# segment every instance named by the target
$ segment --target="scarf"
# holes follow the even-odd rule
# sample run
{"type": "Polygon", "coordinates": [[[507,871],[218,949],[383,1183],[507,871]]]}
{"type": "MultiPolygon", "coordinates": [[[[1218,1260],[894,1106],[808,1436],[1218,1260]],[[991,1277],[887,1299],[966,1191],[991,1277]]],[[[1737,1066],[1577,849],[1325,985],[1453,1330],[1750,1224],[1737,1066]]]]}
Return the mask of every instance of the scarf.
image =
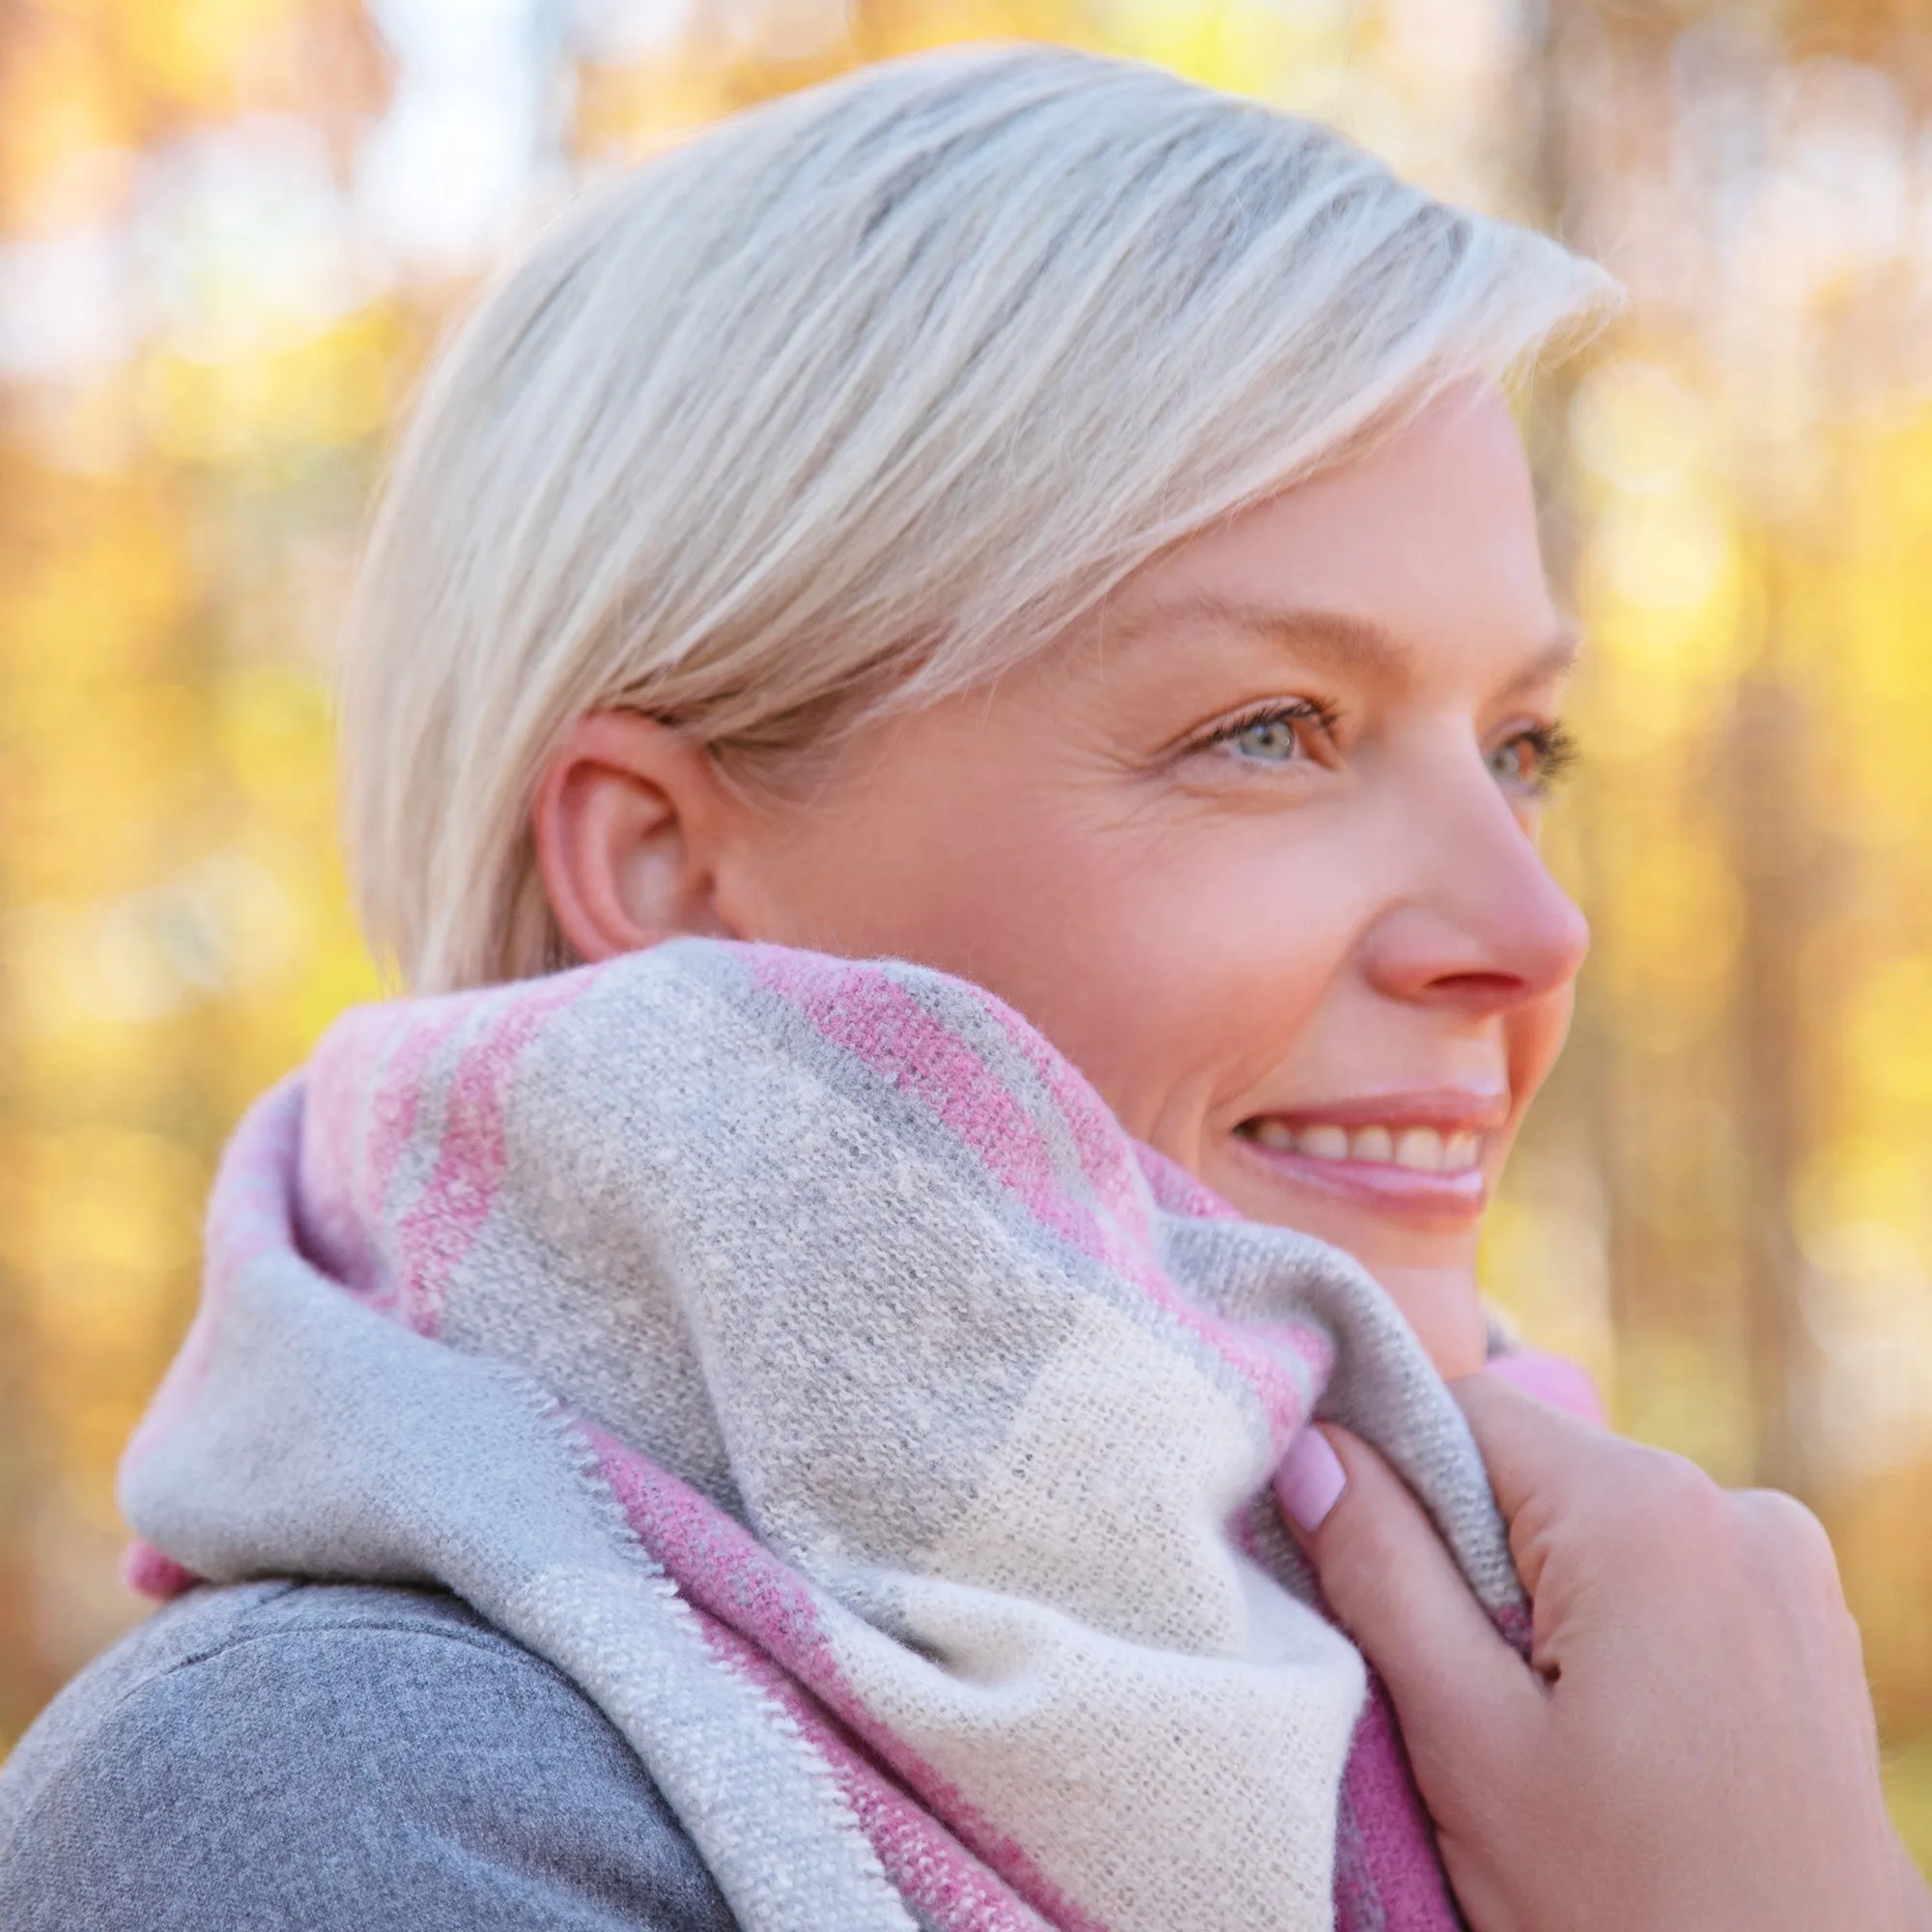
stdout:
{"type": "Polygon", "coordinates": [[[690,939],[554,978],[354,1010],[242,1123],[211,1201],[205,1299],[122,1469],[138,1576],[155,1592],[271,1575],[444,1586],[576,1683],[638,1752],[749,1932],[1447,1932],[1457,1920],[1385,1699],[1329,1619],[1271,1497],[1269,1474],[1317,1409],[1375,1441],[1422,1499],[1481,1602],[1520,1634],[1523,1603],[1481,1463],[1457,1406],[1386,1293],[1350,1258],[1303,1235],[1249,1222],[1126,1133],[1081,1076],[1016,1014],[978,987],[910,966],[690,939]]]}

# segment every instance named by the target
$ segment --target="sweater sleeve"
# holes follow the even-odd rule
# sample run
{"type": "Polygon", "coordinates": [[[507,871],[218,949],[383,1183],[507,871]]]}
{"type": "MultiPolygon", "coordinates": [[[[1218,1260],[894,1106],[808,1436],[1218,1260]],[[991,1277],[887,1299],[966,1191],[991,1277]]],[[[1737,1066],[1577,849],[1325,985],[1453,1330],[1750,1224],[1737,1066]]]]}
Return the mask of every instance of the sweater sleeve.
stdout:
{"type": "Polygon", "coordinates": [[[238,1627],[218,1645],[177,1661],[110,1700],[82,1691],[67,1715],[57,1702],[10,1771],[16,1788],[0,1818],[0,1923],[16,1932],[730,1932],[734,1921],[696,1852],[640,1764],[600,1712],[558,1673],[492,1632],[364,1616],[238,1627]]]}

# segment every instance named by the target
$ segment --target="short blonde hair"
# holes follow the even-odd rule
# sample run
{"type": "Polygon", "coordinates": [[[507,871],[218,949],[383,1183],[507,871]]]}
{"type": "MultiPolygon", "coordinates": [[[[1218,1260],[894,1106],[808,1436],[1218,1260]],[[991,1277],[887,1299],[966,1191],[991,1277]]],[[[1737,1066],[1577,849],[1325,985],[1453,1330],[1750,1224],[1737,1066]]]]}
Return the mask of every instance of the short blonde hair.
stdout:
{"type": "Polygon", "coordinates": [[[570,724],[595,708],[627,707],[666,720],[729,760],[782,759],[852,717],[972,687],[1039,648],[1168,545],[1347,456],[1459,383],[1504,379],[1611,298],[1607,277],[1539,235],[1438,203],[1330,130],[1139,65],[1032,45],[946,51],[875,67],[739,116],[582,200],[481,303],[430,375],[380,507],[352,620],[344,695],[347,816],[360,907],[373,941],[424,990],[533,975],[569,962],[537,874],[528,818],[543,766],[570,724]]]}

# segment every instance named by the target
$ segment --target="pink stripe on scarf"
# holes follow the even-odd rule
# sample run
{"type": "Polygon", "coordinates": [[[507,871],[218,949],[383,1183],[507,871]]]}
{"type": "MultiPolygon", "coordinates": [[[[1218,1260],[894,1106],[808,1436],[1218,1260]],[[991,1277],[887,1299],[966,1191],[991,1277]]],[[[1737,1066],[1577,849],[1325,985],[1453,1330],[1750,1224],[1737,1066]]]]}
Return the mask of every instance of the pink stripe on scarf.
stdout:
{"type": "MultiPolygon", "coordinates": [[[[1107,1932],[1062,1895],[1016,1842],[993,1827],[945,1779],[867,1712],[839,1670],[810,1586],[756,1541],[740,1523],[662,1467],[585,1422],[576,1426],[597,1459],[598,1472],[619,1502],[638,1539],[695,1605],[754,1648],[760,1684],[787,1703],[802,1685],[814,1701],[799,1702],[794,1714],[820,1750],[838,1741],[832,1719],[862,1740],[990,1866],[1064,1932],[1107,1932]]],[[[905,1833],[919,1807],[882,1781],[869,1800],[877,1816],[905,1833]]],[[[933,1848],[951,1842],[924,1828],[933,1848]]],[[[956,1844],[951,1855],[955,1863],[965,1855],[956,1844]]]]}
{"type": "Polygon", "coordinates": [[[303,1179],[304,1231],[329,1273],[384,1312],[392,1312],[402,1288],[374,1242],[404,1153],[416,1134],[425,1087],[437,1057],[489,995],[475,992],[439,1001],[414,1017],[406,1007],[384,1006],[358,1009],[343,1017],[331,1034],[326,1079],[312,1091],[304,1126],[303,1179]]]}
{"type": "Polygon", "coordinates": [[[1143,1143],[1135,1142],[1134,1153],[1156,1207],[1166,1213],[1184,1219],[1240,1220],[1239,1211],[1168,1156],[1143,1143]]]}
{"type": "MultiPolygon", "coordinates": [[[[1048,1924],[1016,1892],[925,1810],[817,1702],[752,1641],[704,1610],[696,1612],[712,1654],[728,1669],[756,1688],[809,1740],[846,1801],[886,1871],[908,1904],[944,1932],[1049,1932],[1048,1924]]],[[[1052,1923],[1065,1932],[1106,1932],[1092,1920],[1078,1915],[1052,1923]]]]}
{"type": "MultiPolygon", "coordinates": [[[[311,1075],[305,1100],[295,1215],[302,1252],[357,1296],[384,1313],[393,1305],[394,1282],[383,1262],[376,1235],[382,1196],[370,1183],[370,1167],[382,1158],[384,1182],[414,1124],[417,1082],[412,1078],[400,1104],[375,1075],[391,1049],[412,1064],[423,1059],[422,1037],[436,1029],[433,1019],[412,1028],[405,1011],[384,1006],[355,1009],[339,1019],[331,1037],[343,1049],[331,1055],[322,1078],[311,1075]]],[[[455,1024],[452,1015],[440,1031],[455,1024]]]]}
{"type": "Polygon", "coordinates": [[[159,1602],[168,1602],[198,1586],[202,1578],[142,1539],[134,1538],[124,1551],[119,1568],[121,1580],[128,1589],[159,1602]]]}
{"type": "Polygon", "coordinates": [[[1131,1238],[1144,1243],[1151,1234],[1147,1193],[1135,1181],[1144,1179],[1137,1165],[1122,1157],[1121,1125],[1089,1082],[1017,1013],[998,1001],[988,1001],[990,1014],[1049,1094],[1072,1143],[1083,1176],[1106,1210],[1124,1222],[1131,1238]]]}
{"type": "Polygon", "coordinates": [[[479,1017],[478,1036],[467,1044],[445,1090],[444,1116],[436,1167],[418,1198],[396,1224],[403,1323],[419,1335],[435,1335],[448,1283],[489,1216],[506,1167],[505,1111],[509,1087],[522,1056],[552,1014],[576,1001],[591,984],[588,973],[559,975],[536,986],[519,985],[491,1001],[479,1017]]]}
{"type": "Polygon", "coordinates": [[[1378,1677],[1371,1670],[1367,1696],[1345,1771],[1341,1803],[1353,1827],[1348,1857],[1337,1864],[1336,1901],[1340,1924],[1378,1927],[1380,1932],[1450,1932],[1462,1922],[1450,1898],[1426,1812],[1417,1792],[1387,1693],[1378,1677]]]}

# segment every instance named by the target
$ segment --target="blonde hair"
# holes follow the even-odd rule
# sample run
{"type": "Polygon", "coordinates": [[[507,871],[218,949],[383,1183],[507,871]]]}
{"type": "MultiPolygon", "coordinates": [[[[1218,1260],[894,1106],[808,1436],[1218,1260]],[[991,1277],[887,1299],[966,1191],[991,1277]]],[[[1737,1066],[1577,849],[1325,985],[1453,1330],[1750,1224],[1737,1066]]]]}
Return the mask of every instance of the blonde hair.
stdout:
{"type": "Polygon", "coordinates": [[[1350,454],[1457,384],[1507,376],[1610,298],[1608,279],[1542,236],[1438,203],[1328,129],[1137,65],[1038,46],[935,53],[876,67],[744,114],[583,199],[478,306],[429,378],[378,514],[351,625],[344,699],[349,839],[367,930],[418,988],[440,989],[535,974],[569,961],[538,878],[527,819],[544,763],[571,723],[598,707],[645,711],[742,765],[781,761],[851,718],[973,687],[1040,647],[1168,545],[1350,454]]]}

